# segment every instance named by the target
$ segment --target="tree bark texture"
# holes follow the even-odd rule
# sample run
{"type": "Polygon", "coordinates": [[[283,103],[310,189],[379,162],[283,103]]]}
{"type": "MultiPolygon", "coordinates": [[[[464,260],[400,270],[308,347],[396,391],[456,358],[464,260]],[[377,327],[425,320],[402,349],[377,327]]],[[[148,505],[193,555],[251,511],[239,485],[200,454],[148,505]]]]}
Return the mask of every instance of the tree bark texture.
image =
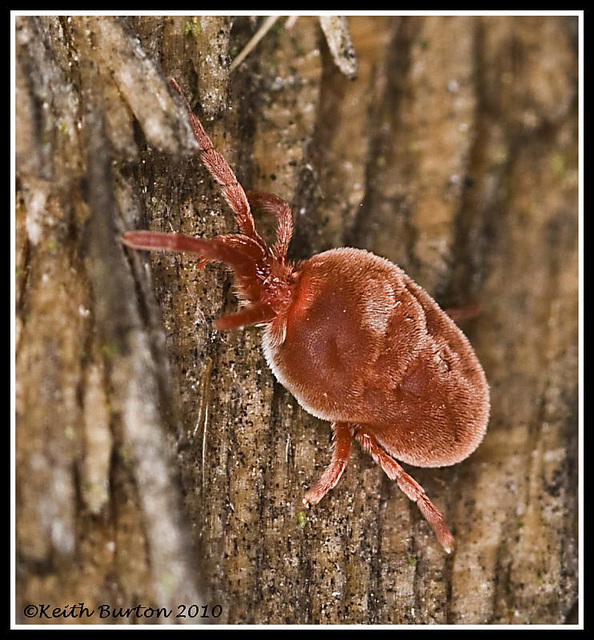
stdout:
{"type": "MultiPolygon", "coordinates": [[[[257,30],[263,17],[18,17],[16,18],[16,515],[17,623],[51,621],[22,613],[28,603],[163,607],[173,610],[171,618],[58,618],[52,623],[503,624],[564,623],[577,605],[578,123],[577,94],[577,17],[350,17],[346,23],[309,17],[278,21],[237,68],[228,67],[257,30]],[[305,513],[300,500],[331,459],[330,426],[306,413],[266,368],[258,327],[218,334],[212,320],[237,308],[229,273],[219,264],[196,270],[192,257],[124,251],[117,237],[124,229],[143,228],[208,237],[237,230],[232,215],[200,162],[183,107],[168,90],[166,76],[174,76],[188,94],[209,135],[247,188],[274,192],[293,204],[296,230],[289,256],[298,260],[338,245],[366,248],[397,263],[446,308],[478,303],[481,313],[462,325],[486,370],[492,393],[492,413],[486,440],[467,461],[447,469],[408,469],[444,514],[456,537],[456,553],[446,556],[416,506],[356,447],[342,481],[317,507],[305,513]],[[208,605],[207,617],[175,618],[182,604],[208,605]]],[[[263,216],[255,220],[265,237],[272,237],[275,222],[263,216]]]]}

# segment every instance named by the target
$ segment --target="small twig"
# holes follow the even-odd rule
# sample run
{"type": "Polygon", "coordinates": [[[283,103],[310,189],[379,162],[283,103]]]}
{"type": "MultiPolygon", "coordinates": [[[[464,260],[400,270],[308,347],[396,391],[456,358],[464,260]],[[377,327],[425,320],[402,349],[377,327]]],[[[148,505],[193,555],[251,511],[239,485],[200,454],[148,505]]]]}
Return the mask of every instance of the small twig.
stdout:
{"type": "Polygon", "coordinates": [[[299,17],[300,16],[294,15],[288,17],[286,22],[285,25],[285,29],[287,30],[291,30],[299,17]]]}
{"type": "Polygon", "coordinates": [[[210,404],[211,398],[211,379],[213,364],[212,358],[207,358],[204,370],[200,380],[200,399],[201,399],[198,419],[194,429],[193,436],[201,429],[202,431],[201,455],[202,461],[202,484],[204,487],[205,479],[206,442],[210,404]]]}
{"type": "MultiPolygon", "coordinates": [[[[352,79],[354,78],[357,70],[357,61],[346,18],[339,16],[320,16],[319,21],[334,62],[343,74],[352,79]]],[[[280,16],[268,16],[258,30],[239,54],[230,65],[229,70],[230,72],[237,68],[252,51],[278,20],[280,16]]],[[[294,15],[287,18],[285,25],[287,31],[293,28],[299,16],[294,15]]]]}
{"type": "Polygon", "coordinates": [[[278,20],[279,16],[268,16],[266,19],[244,48],[233,61],[230,65],[229,70],[232,71],[249,55],[260,41],[278,20]]]}

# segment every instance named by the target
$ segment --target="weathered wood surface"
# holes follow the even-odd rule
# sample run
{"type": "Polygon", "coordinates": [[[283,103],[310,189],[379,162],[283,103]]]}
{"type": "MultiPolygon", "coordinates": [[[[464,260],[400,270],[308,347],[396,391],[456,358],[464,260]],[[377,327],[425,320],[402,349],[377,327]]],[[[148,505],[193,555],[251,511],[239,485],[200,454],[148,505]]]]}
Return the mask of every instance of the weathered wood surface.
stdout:
{"type": "MultiPolygon", "coordinates": [[[[253,34],[262,19],[210,17],[82,18],[17,18],[16,131],[16,506],[17,622],[49,622],[22,615],[26,603],[170,607],[176,615],[178,603],[221,604],[222,614],[214,623],[343,623],[422,624],[563,623],[577,603],[577,208],[577,19],[560,17],[355,17],[348,19],[358,67],[354,81],[339,70],[316,18],[301,18],[287,30],[281,19],[231,75],[228,66],[253,34]],[[484,444],[465,462],[449,469],[409,469],[446,516],[457,538],[456,554],[446,557],[416,508],[358,448],[339,486],[302,521],[301,498],[330,459],[329,426],[305,413],[267,370],[256,329],[218,334],[211,321],[236,307],[228,273],[218,265],[198,271],[187,257],[125,253],[116,236],[126,228],[147,228],[209,236],[235,229],[233,218],[201,165],[181,108],[167,90],[165,76],[174,75],[191,97],[210,135],[247,187],[275,192],[295,205],[296,233],[290,254],[299,259],[341,244],[367,248],[398,263],[446,307],[478,301],[482,314],[463,326],[482,360],[492,389],[492,418],[484,444]]],[[[273,221],[256,220],[269,236],[273,221]]],[[[95,617],[52,622],[103,622],[95,617]]],[[[106,622],[157,622],[154,618],[106,622]]]]}

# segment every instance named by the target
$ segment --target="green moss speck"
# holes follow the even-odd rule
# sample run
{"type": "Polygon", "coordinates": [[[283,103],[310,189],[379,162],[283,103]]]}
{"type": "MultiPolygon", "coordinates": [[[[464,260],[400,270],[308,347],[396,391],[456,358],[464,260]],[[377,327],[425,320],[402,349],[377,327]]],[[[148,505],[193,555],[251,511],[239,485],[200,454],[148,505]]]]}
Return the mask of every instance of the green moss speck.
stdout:
{"type": "Polygon", "coordinates": [[[101,353],[109,358],[114,358],[120,355],[121,351],[118,344],[114,342],[109,343],[105,343],[101,345],[101,353]]]}
{"type": "Polygon", "coordinates": [[[304,528],[307,522],[307,518],[306,514],[302,511],[301,511],[297,513],[297,523],[299,527],[300,528],[304,528]]]}
{"type": "Polygon", "coordinates": [[[190,35],[195,38],[199,36],[201,32],[201,28],[199,20],[197,17],[193,17],[186,22],[184,29],[184,35],[186,36],[190,35]]]}
{"type": "Polygon", "coordinates": [[[561,152],[555,152],[552,156],[550,161],[552,170],[557,176],[561,175],[565,172],[567,163],[565,155],[561,152]]]}

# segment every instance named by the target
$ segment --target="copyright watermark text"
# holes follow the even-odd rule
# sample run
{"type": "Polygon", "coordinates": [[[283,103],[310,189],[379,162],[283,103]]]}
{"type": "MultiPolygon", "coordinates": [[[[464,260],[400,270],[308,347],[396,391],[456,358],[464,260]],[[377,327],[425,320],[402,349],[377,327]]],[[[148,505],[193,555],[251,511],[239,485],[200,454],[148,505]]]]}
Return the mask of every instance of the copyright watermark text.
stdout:
{"type": "Polygon", "coordinates": [[[201,605],[195,604],[179,604],[176,608],[154,607],[139,604],[129,607],[121,607],[104,604],[89,608],[83,601],[77,603],[60,606],[44,603],[35,604],[31,603],[26,605],[23,609],[24,616],[29,619],[44,620],[77,619],[111,619],[134,620],[181,619],[215,619],[220,617],[223,611],[221,605],[217,604],[212,605],[208,604],[201,605]]]}

